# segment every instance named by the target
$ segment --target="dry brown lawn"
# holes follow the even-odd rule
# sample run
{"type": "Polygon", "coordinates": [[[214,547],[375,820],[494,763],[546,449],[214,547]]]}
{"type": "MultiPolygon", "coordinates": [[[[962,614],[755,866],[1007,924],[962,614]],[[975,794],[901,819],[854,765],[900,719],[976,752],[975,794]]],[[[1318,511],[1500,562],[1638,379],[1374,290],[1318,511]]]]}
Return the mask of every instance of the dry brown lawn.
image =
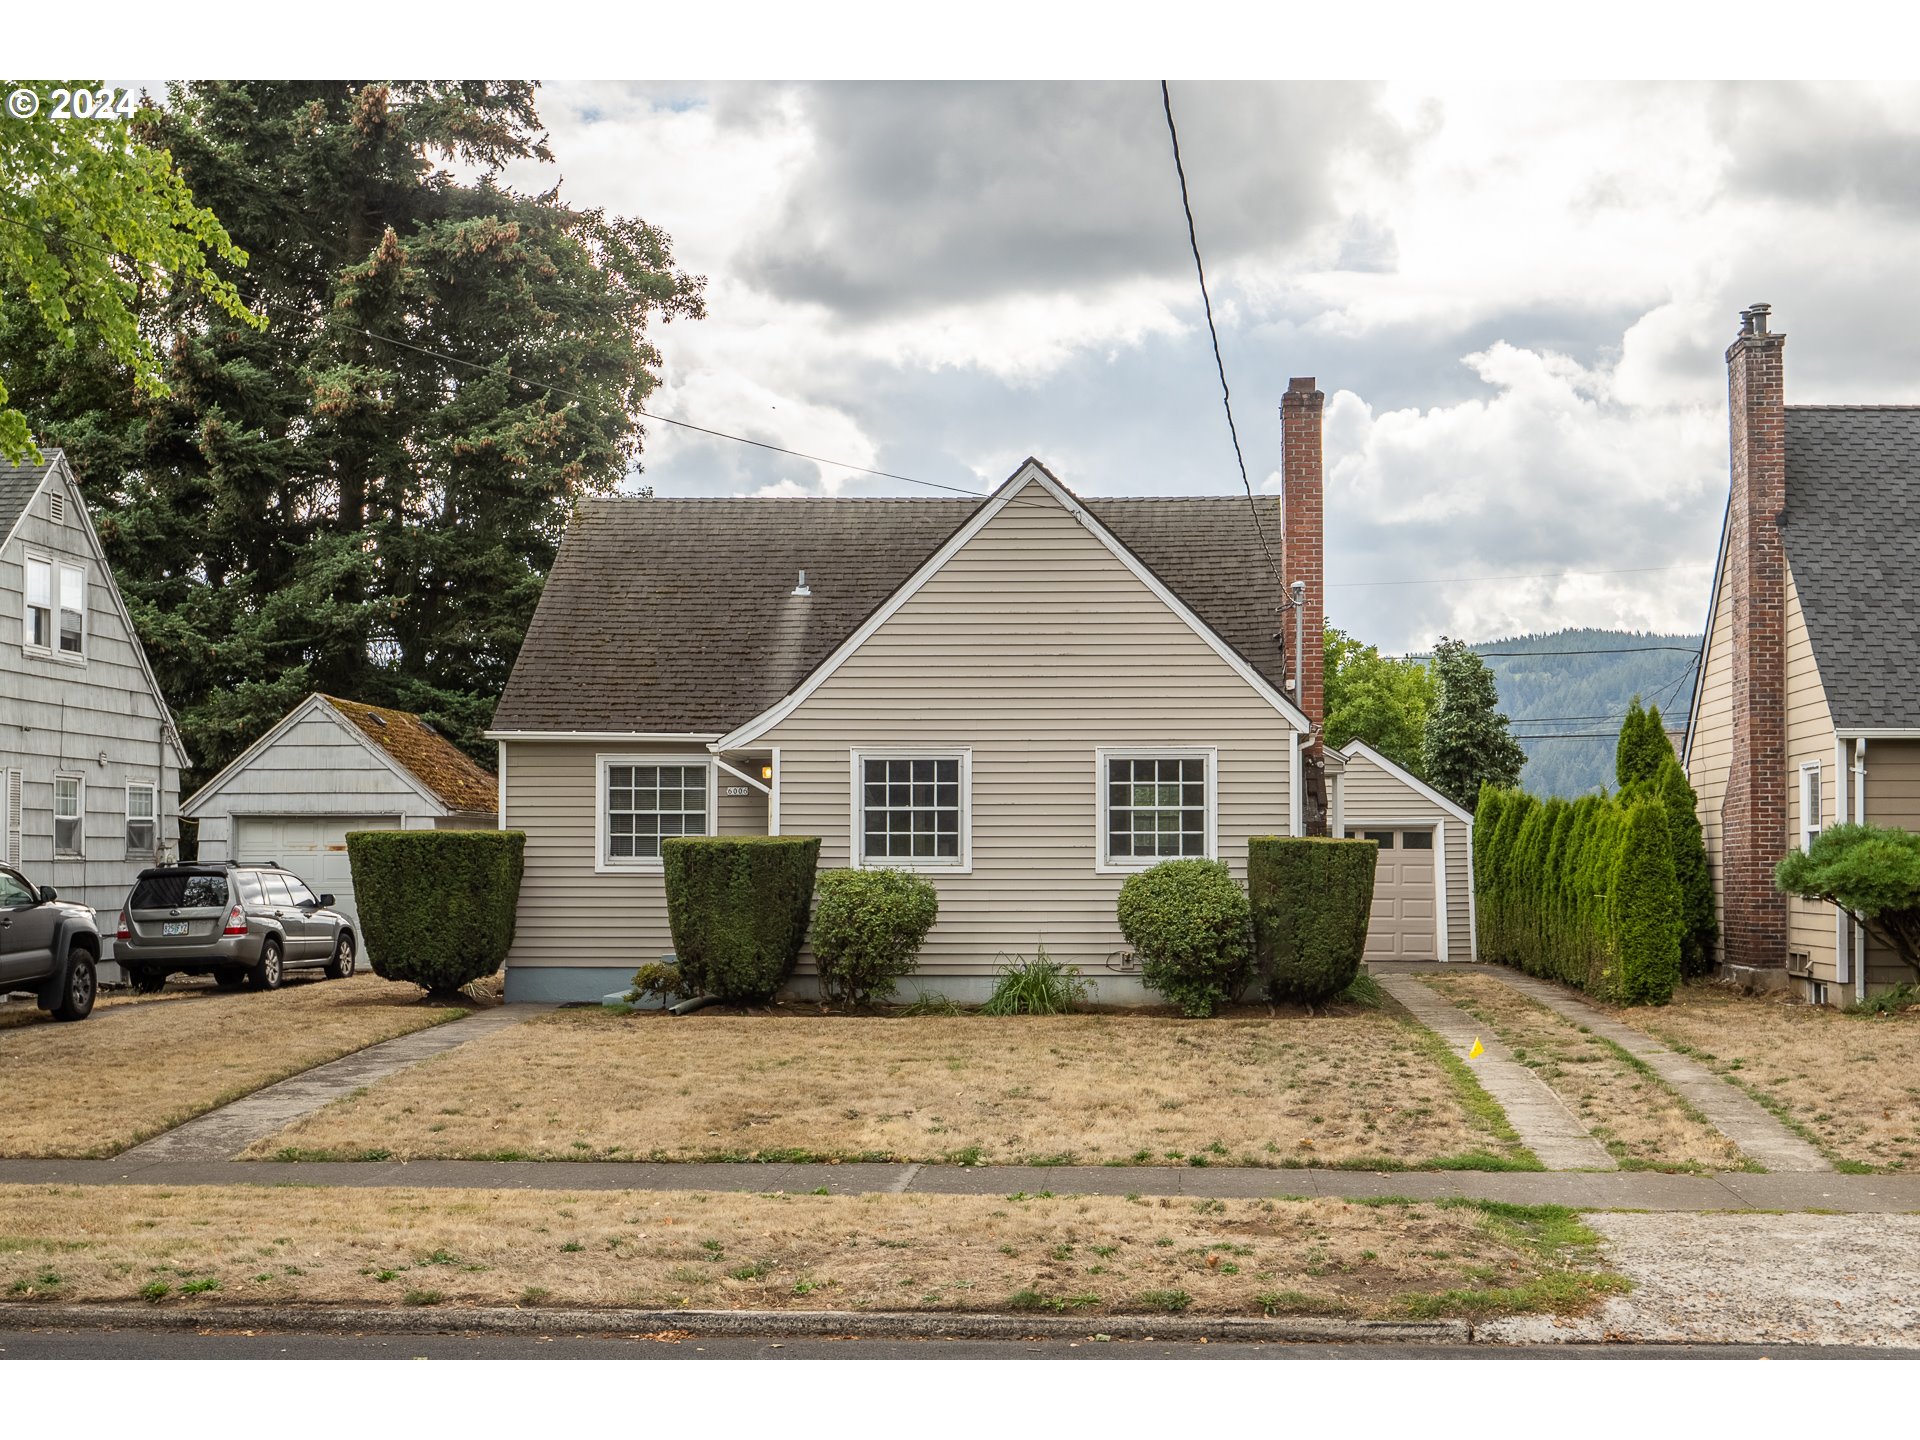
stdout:
{"type": "Polygon", "coordinates": [[[1725,1170],[1742,1168],[1747,1162],[1732,1142],[1660,1079],[1613,1045],[1581,1028],[1497,978],[1475,975],[1421,976],[1434,991],[1478,1017],[1569,1106],[1624,1169],[1725,1170]]]}
{"type": "Polygon", "coordinates": [[[1745,1088],[1799,1130],[1841,1167],[1896,1171],[1920,1169],[1920,1010],[1884,1017],[1850,1015],[1777,996],[1745,995],[1711,983],[1683,986],[1665,1008],[1614,1012],[1618,1018],[1691,1055],[1745,1088]]]}
{"type": "Polygon", "coordinates": [[[1621,1282],[1593,1268],[1595,1236],[1563,1212],[1489,1212],[1465,1203],[1356,1205],[1334,1200],[1130,1200],[1112,1197],[890,1195],[849,1196],[383,1189],[0,1186],[0,1298],[17,1301],[203,1303],[570,1305],[716,1309],[1042,1311],[1104,1313],[1481,1314],[1521,1309],[1577,1311],[1621,1282]]]}
{"type": "Polygon", "coordinates": [[[403,1072],[257,1143],[251,1158],[878,1159],[957,1163],[1302,1165],[1421,1165],[1470,1152],[1507,1153],[1472,1117],[1417,1026],[1379,1011],[1268,1018],[1264,1011],[1201,1021],[1108,1014],[1043,1017],[620,1016],[601,1011],[565,1011],[478,1040],[403,1072]]]}
{"type": "MultiPolygon", "coordinates": [[[[99,993],[95,1003],[95,1014],[105,1018],[127,1007],[191,998],[202,992],[171,987],[155,995],[138,995],[122,990],[99,993]]],[[[40,1011],[32,999],[17,999],[0,1004],[0,1031],[31,1025],[59,1023],[48,1012],[40,1011]]]]}
{"type": "Polygon", "coordinates": [[[155,1003],[137,1003],[78,1023],[19,1026],[0,1030],[0,1077],[4,1077],[5,1099],[0,1104],[0,1156],[106,1156],[267,1084],[372,1044],[436,1024],[465,1012],[420,1004],[418,989],[365,975],[344,981],[304,981],[270,993],[237,992],[155,1003]]]}

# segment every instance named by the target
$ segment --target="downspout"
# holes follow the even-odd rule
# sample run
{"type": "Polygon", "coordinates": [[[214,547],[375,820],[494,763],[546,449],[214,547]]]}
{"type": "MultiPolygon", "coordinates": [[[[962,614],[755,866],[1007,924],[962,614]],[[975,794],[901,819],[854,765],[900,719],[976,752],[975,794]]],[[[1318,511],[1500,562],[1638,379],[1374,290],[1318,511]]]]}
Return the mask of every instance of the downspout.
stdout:
{"type": "MultiPolygon", "coordinates": [[[[1866,824],[1865,786],[1867,740],[1863,737],[1856,737],[1853,770],[1852,795],[1854,807],[1854,823],[1866,824]]],[[[1866,934],[1863,926],[1855,923],[1853,927],[1853,938],[1856,999],[1863,1001],[1866,997],[1867,975],[1866,934]]]]}

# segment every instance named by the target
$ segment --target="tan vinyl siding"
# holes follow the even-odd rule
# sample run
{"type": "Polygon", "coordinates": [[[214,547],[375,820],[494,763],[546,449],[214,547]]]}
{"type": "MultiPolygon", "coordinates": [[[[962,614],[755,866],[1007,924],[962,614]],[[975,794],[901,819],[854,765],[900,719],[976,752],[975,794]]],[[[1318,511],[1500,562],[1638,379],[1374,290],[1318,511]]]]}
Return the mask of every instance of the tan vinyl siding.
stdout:
{"type": "MultiPolygon", "coordinates": [[[[1867,743],[1865,766],[1866,819],[1869,823],[1920,831],[1920,740],[1872,740],[1867,743]]],[[[1912,969],[1900,961],[1891,949],[1869,938],[1867,957],[1868,984],[1873,990],[1915,980],[1912,969]]]]}
{"type": "MultiPolygon", "coordinates": [[[[658,959],[672,950],[662,876],[658,870],[599,874],[595,868],[598,757],[602,754],[684,756],[696,748],[689,743],[507,741],[507,823],[528,835],[514,942],[508,958],[508,967],[627,965],[658,959]]],[[[721,833],[764,833],[764,807],[756,830],[743,816],[737,801],[720,806],[721,833]]]]}
{"type": "Polygon", "coordinates": [[[1701,695],[1689,753],[1688,778],[1696,793],[1713,886],[1716,918],[1724,928],[1724,896],[1721,859],[1723,841],[1721,815],[1730,770],[1732,751],[1732,608],[1731,578],[1723,541],[1719,585],[1701,676],[1701,695]]]}
{"type": "Polygon", "coordinates": [[[1038,484],[1030,484],[760,743],[780,747],[780,830],[823,837],[822,868],[848,865],[852,806],[850,751],[865,748],[971,749],[972,873],[927,871],[941,893],[941,914],[920,955],[927,974],[989,974],[999,959],[1038,950],[1100,974],[1126,949],[1113,910],[1124,875],[1096,873],[1096,749],[1217,747],[1217,853],[1244,879],[1246,838],[1289,829],[1290,728],[1287,720],[1038,484]]]}
{"type": "MultiPolygon", "coordinates": [[[[1835,823],[1837,798],[1834,728],[1790,567],[1786,584],[1787,612],[1786,651],[1787,847],[1798,848],[1801,834],[1801,766],[1816,763],[1820,765],[1820,816],[1825,827],[1835,823]]],[[[1817,980],[1832,981],[1836,975],[1835,910],[1829,903],[1797,899],[1789,899],[1789,949],[1807,953],[1817,980]]]]}
{"type": "Polygon", "coordinates": [[[1344,773],[1340,779],[1342,822],[1349,834],[1364,828],[1400,828],[1444,822],[1444,853],[1447,937],[1445,959],[1452,961],[1473,960],[1469,874],[1471,839],[1469,825],[1360,753],[1346,758],[1344,773]]]}

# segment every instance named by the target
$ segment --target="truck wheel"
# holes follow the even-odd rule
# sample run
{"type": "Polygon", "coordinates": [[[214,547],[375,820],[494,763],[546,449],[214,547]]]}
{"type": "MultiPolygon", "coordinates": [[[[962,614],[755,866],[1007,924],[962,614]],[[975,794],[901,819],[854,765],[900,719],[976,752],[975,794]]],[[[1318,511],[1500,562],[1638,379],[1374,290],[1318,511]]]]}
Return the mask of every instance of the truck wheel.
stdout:
{"type": "Polygon", "coordinates": [[[91,952],[77,945],[70,951],[65,982],[59,1002],[50,1011],[57,1021],[77,1021],[87,1018],[93,1009],[97,990],[96,962],[91,952]]]}
{"type": "Polygon", "coordinates": [[[349,978],[354,974],[356,965],[356,954],[354,940],[351,934],[343,930],[338,937],[333,958],[327,965],[324,972],[327,977],[333,979],[349,978]]]}
{"type": "Polygon", "coordinates": [[[259,961],[248,973],[248,980],[254,989],[269,991],[280,988],[282,980],[282,953],[278,940],[269,939],[264,942],[259,961]]]}
{"type": "Polygon", "coordinates": [[[135,993],[145,995],[157,993],[163,989],[167,979],[167,972],[150,969],[137,969],[128,971],[129,981],[135,993]]]}

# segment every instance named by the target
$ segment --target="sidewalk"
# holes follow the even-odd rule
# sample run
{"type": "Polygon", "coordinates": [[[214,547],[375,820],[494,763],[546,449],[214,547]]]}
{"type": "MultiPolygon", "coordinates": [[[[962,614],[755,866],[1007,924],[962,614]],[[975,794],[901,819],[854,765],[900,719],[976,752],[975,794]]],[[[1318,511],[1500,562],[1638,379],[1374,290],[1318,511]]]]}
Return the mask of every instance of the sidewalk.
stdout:
{"type": "Polygon", "coordinates": [[[1678,1175],[1650,1172],[1377,1172],[1324,1169],[958,1166],[898,1164],[716,1164],[440,1161],[345,1163],[240,1162],[227,1160],[135,1162],[131,1153],[107,1160],[0,1160],[0,1184],[307,1185],[358,1188],[392,1186],[443,1189],[491,1189],[787,1192],[1001,1194],[1030,1193],[1175,1196],[1228,1199],[1297,1196],[1359,1199],[1390,1196],[1420,1200],[1462,1198],[1583,1208],[1687,1212],[1738,1210],[1827,1211],[1838,1213],[1920,1213],[1920,1175],[1852,1175],[1813,1173],[1678,1175]]]}

